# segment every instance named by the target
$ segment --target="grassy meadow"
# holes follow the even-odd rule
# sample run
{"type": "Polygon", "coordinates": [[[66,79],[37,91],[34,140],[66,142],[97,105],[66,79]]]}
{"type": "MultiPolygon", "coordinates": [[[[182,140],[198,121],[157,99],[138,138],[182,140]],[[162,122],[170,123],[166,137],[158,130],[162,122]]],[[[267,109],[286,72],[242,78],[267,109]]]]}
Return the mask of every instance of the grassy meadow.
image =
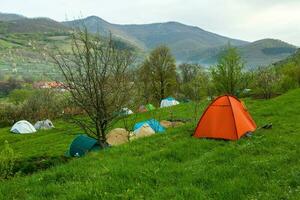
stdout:
{"type": "MultiPolygon", "coordinates": [[[[259,127],[269,122],[273,124],[273,128],[268,130],[258,129],[252,137],[245,137],[238,141],[226,141],[220,140],[198,139],[191,137],[197,122],[208,103],[205,101],[196,106],[192,103],[183,104],[165,109],[160,109],[147,113],[132,115],[127,120],[132,123],[151,118],[162,119],[188,119],[187,123],[181,127],[168,129],[165,134],[157,134],[151,137],[141,139],[119,146],[92,153],[82,158],[65,159],[64,154],[73,138],[81,131],[72,125],[59,120],[54,122],[55,129],[30,135],[14,135],[9,132],[9,127],[0,129],[0,149],[6,139],[18,156],[18,162],[28,165],[28,169],[18,168],[21,172],[12,179],[0,181],[0,199],[128,199],[267,199],[300,199],[300,90],[297,89],[270,100],[260,100],[244,99],[247,107],[259,127]]],[[[124,126],[123,120],[114,125],[120,127],[124,126]]]]}

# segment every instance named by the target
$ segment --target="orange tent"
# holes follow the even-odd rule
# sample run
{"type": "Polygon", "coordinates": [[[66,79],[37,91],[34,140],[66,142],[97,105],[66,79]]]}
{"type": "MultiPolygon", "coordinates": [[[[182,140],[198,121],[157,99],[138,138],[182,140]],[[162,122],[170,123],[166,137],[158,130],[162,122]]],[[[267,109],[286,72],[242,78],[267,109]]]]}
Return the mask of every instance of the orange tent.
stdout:
{"type": "Polygon", "coordinates": [[[236,140],[240,139],[243,135],[256,129],[256,125],[254,121],[240,100],[235,97],[228,95],[224,95],[226,96],[221,96],[214,100],[208,107],[201,117],[194,133],[194,137],[201,138],[212,138],[219,139],[236,140]]]}

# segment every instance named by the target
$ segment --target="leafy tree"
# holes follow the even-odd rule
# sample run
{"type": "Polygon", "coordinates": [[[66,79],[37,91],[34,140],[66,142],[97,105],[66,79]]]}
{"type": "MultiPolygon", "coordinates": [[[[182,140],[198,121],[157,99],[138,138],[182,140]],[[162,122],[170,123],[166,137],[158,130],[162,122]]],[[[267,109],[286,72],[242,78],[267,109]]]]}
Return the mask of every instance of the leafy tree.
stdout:
{"type": "Polygon", "coordinates": [[[148,72],[145,70],[147,70],[145,66],[143,66],[138,69],[137,70],[137,76],[135,82],[138,82],[138,92],[137,96],[141,96],[142,98],[141,102],[137,102],[138,106],[140,104],[146,104],[150,102],[152,102],[152,100],[154,100],[153,92],[152,91],[152,87],[150,82],[150,78],[148,72]]]}
{"type": "Polygon", "coordinates": [[[178,67],[180,71],[181,82],[184,84],[185,83],[187,83],[196,78],[200,71],[203,70],[202,66],[197,64],[193,64],[183,63],[184,64],[180,64],[178,67]]]}
{"type": "Polygon", "coordinates": [[[276,86],[279,80],[279,79],[276,73],[274,66],[269,66],[267,67],[259,67],[256,72],[256,89],[257,93],[263,96],[263,98],[268,99],[270,99],[275,92],[276,86]]]}
{"type": "Polygon", "coordinates": [[[176,88],[176,65],[175,60],[170,51],[168,47],[164,46],[159,46],[151,52],[148,58],[144,62],[140,71],[142,83],[145,87],[145,89],[149,89],[154,99],[158,102],[162,99],[170,95],[174,95],[176,88]]]}
{"type": "Polygon", "coordinates": [[[275,64],[275,68],[278,76],[281,76],[280,83],[281,91],[284,92],[290,89],[292,89],[300,86],[300,50],[298,50],[291,56],[283,60],[276,63],[275,64]]]}
{"type": "Polygon", "coordinates": [[[243,78],[243,73],[244,63],[241,58],[238,52],[237,53],[237,49],[230,46],[229,45],[224,54],[220,59],[218,64],[214,67],[213,66],[211,70],[213,81],[217,91],[220,93],[225,93],[234,95],[238,95],[242,88],[241,85],[243,78]]]}
{"type": "Polygon", "coordinates": [[[293,86],[300,86],[300,63],[298,66],[297,64],[292,62],[288,62],[279,70],[279,74],[281,74],[290,78],[288,79],[294,83],[290,85],[293,86]]]}
{"type": "Polygon", "coordinates": [[[201,97],[209,95],[208,93],[209,87],[209,82],[210,82],[208,74],[204,69],[203,67],[197,64],[181,64],[180,66],[179,64],[180,76],[180,84],[181,94],[186,98],[187,98],[198,101],[201,97]]]}
{"type": "Polygon", "coordinates": [[[133,84],[129,80],[128,67],[133,63],[134,59],[133,55],[131,51],[123,50],[118,49],[110,36],[108,40],[104,40],[98,35],[92,35],[88,33],[87,29],[85,26],[75,31],[72,36],[72,53],[59,51],[56,55],[50,54],[64,76],[66,86],[71,96],[70,100],[72,104],[82,109],[86,113],[87,118],[83,117],[79,119],[74,116],[73,121],[83,128],[87,134],[97,138],[100,145],[106,146],[106,135],[107,131],[117,117],[116,112],[120,110],[129,100],[129,93],[133,84]]]}

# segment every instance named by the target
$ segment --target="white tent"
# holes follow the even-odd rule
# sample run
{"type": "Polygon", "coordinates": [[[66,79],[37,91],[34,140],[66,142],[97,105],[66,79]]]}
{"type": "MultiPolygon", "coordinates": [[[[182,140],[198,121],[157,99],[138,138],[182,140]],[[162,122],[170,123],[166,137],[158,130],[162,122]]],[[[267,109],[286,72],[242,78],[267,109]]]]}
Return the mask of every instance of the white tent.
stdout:
{"type": "Polygon", "coordinates": [[[54,128],[54,126],[52,122],[48,119],[47,120],[41,121],[36,122],[34,126],[34,128],[38,130],[41,129],[50,129],[54,128]]]}
{"type": "Polygon", "coordinates": [[[128,115],[133,114],[133,111],[128,108],[122,108],[121,111],[121,113],[125,114],[123,115],[128,115]]]}
{"type": "Polygon", "coordinates": [[[32,133],[36,132],[36,129],[34,128],[32,124],[25,120],[21,120],[14,124],[10,131],[14,133],[26,134],[31,133],[32,133]]]}
{"type": "Polygon", "coordinates": [[[180,103],[178,101],[171,97],[170,97],[163,99],[161,102],[160,106],[161,108],[166,107],[175,106],[173,105],[177,105],[180,103]]]}

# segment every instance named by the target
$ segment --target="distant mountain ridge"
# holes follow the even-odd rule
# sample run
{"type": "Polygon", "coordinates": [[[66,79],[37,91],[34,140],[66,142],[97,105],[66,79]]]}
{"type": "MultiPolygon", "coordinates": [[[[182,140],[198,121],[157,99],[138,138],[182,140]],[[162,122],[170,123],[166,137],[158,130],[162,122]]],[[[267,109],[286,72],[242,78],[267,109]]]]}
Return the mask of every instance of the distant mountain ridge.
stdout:
{"type": "Polygon", "coordinates": [[[198,27],[186,25],[178,22],[172,22],[145,24],[133,24],[123,25],[110,23],[96,16],[92,16],[77,20],[60,22],[47,18],[28,18],[20,15],[0,13],[0,36],[7,33],[35,33],[68,32],[77,27],[85,25],[89,31],[94,33],[98,32],[103,35],[113,34],[113,36],[129,44],[136,46],[144,55],[152,49],[159,45],[166,45],[170,48],[178,63],[184,62],[197,63],[207,66],[216,64],[224,48],[229,44],[237,48],[246,64],[247,68],[254,68],[263,65],[268,65],[286,58],[296,51],[297,47],[282,41],[273,39],[265,39],[253,42],[249,42],[219,35],[202,29],[198,27]]]}
{"type": "Polygon", "coordinates": [[[58,22],[48,18],[21,18],[21,19],[2,22],[0,20],[0,32],[11,33],[26,33],[45,32],[62,32],[67,31],[70,29],[59,22],[58,22]]]}
{"type": "Polygon", "coordinates": [[[9,21],[22,19],[27,17],[22,16],[22,15],[7,13],[1,13],[0,11],[0,21],[9,21]]]}
{"type": "Polygon", "coordinates": [[[297,47],[279,40],[271,39],[265,39],[257,41],[251,43],[246,41],[234,39],[209,32],[195,26],[190,26],[176,22],[171,22],[134,25],[122,25],[110,23],[96,16],[91,16],[87,18],[64,22],[62,23],[71,28],[82,26],[82,23],[86,25],[89,31],[94,32],[98,32],[102,34],[107,34],[110,32],[117,37],[119,37],[132,43],[144,50],[148,51],[162,44],[167,45],[175,56],[178,62],[194,62],[206,65],[213,65],[217,63],[219,56],[226,46],[229,44],[236,47],[240,53],[248,68],[254,68],[263,65],[268,65],[285,58],[296,51],[297,47]]]}
{"type": "Polygon", "coordinates": [[[185,60],[187,52],[194,50],[205,49],[215,47],[223,46],[229,43],[236,46],[246,44],[249,42],[229,38],[209,32],[194,26],[190,26],[175,22],[157,23],[137,25],[126,25],[112,24],[96,16],[92,16],[86,18],[72,21],[62,22],[69,27],[78,27],[84,25],[92,32],[98,32],[102,34],[107,34],[110,32],[116,36],[132,42],[145,50],[149,50],[154,48],[159,45],[164,44],[171,48],[172,51],[178,60],[185,60]]]}

